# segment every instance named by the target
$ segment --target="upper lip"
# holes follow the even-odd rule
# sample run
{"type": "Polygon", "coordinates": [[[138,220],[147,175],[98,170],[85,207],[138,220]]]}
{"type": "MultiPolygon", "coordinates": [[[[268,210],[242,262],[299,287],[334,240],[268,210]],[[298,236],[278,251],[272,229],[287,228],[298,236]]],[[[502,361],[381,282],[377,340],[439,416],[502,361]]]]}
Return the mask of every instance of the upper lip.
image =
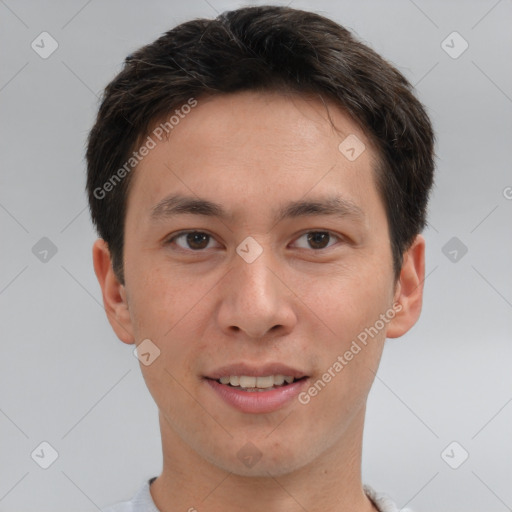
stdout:
{"type": "Polygon", "coordinates": [[[275,375],[291,376],[297,379],[307,376],[305,372],[280,363],[267,363],[259,365],[252,365],[245,363],[236,363],[221,367],[210,372],[206,376],[206,378],[217,380],[222,377],[231,376],[250,376],[259,377],[275,375]]]}

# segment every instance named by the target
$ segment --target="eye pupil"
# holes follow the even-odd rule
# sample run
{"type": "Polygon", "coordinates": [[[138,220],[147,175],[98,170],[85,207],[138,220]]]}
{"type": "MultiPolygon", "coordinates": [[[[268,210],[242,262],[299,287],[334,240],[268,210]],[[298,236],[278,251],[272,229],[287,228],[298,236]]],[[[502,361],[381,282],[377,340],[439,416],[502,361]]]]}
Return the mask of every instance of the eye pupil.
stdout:
{"type": "Polygon", "coordinates": [[[311,244],[313,248],[325,248],[328,242],[330,236],[329,233],[325,232],[314,232],[312,233],[308,233],[308,243],[310,243],[311,244]],[[321,247],[315,247],[318,243],[321,247]]]}
{"type": "Polygon", "coordinates": [[[203,233],[197,232],[187,233],[187,242],[191,248],[198,249],[203,249],[208,245],[208,241],[209,235],[203,233]],[[198,242],[199,246],[196,245],[198,242]]]}

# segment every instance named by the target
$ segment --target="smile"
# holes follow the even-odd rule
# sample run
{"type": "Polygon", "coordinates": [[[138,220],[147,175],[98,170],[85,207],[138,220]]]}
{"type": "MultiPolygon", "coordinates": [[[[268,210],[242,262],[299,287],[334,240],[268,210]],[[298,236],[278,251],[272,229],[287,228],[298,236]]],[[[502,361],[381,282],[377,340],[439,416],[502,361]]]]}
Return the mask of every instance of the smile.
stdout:
{"type": "Polygon", "coordinates": [[[288,377],[279,374],[261,377],[247,376],[231,376],[218,379],[205,378],[204,381],[214,393],[214,395],[224,403],[237,410],[244,413],[260,414],[273,412],[283,408],[295,402],[297,397],[308,385],[309,377],[300,378],[288,377]]]}
{"type": "Polygon", "coordinates": [[[252,392],[261,392],[278,387],[285,386],[292,383],[296,380],[293,376],[275,375],[271,375],[267,376],[260,376],[256,377],[252,376],[230,376],[222,377],[216,381],[221,384],[233,387],[237,387],[245,391],[252,392]]]}

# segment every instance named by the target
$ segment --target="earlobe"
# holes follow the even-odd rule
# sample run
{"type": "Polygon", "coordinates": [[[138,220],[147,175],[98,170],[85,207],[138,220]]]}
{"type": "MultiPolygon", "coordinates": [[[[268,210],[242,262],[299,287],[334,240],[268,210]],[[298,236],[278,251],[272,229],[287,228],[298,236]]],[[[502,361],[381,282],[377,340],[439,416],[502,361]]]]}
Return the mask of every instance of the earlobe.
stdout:
{"type": "Polygon", "coordinates": [[[425,276],[425,240],[422,235],[418,235],[409,249],[404,255],[402,267],[396,289],[395,298],[395,302],[400,304],[401,308],[388,326],[387,337],[392,338],[400,337],[408,331],[417,321],[421,313],[423,294],[423,287],[425,276]]]}
{"type": "Polygon", "coordinates": [[[118,280],[113,270],[111,261],[110,252],[106,243],[103,239],[97,239],[93,246],[93,261],[95,273],[101,288],[102,292],[104,306],[107,317],[113,329],[120,340],[128,344],[133,344],[135,340],[133,334],[125,287],[118,280]]]}

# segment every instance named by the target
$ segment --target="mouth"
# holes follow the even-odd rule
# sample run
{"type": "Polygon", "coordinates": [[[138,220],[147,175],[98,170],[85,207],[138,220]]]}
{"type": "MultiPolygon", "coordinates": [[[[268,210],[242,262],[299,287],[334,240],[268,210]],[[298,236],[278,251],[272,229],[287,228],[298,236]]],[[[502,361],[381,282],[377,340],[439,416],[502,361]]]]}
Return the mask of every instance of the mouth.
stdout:
{"type": "Polygon", "coordinates": [[[213,380],[221,385],[241,391],[251,393],[266,392],[277,389],[286,387],[294,383],[307,379],[307,376],[300,377],[296,377],[288,375],[277,374],[277,375],[260,376],[234,375],[220,377],[219,379],[214,379],[206,378],[209,380],[213,380]]]}
{"type": "Polygon", "coordinates": [[[223,367],[210,373],[204,380],[216,400],[220,400],[219,404],[227,405],[242,413],[261,414],[270,413],[291,406],[301,391],[306,388],[309,378],[305,373],[293,368],[279,363],[275,363],[253,366],[243,363],[223,367]]]}
{"type": "Polygon", "coordinates": [[[212,392],[216,400],[220,400],[219,404],[226,404],[242,413],[270,413],[291,405],[300,393],[307,385],[309,377],[305,372],[279,362],[253,363],[241,362],[224,366],[210,372],[204,377],[204,381],[212,392]]]}

